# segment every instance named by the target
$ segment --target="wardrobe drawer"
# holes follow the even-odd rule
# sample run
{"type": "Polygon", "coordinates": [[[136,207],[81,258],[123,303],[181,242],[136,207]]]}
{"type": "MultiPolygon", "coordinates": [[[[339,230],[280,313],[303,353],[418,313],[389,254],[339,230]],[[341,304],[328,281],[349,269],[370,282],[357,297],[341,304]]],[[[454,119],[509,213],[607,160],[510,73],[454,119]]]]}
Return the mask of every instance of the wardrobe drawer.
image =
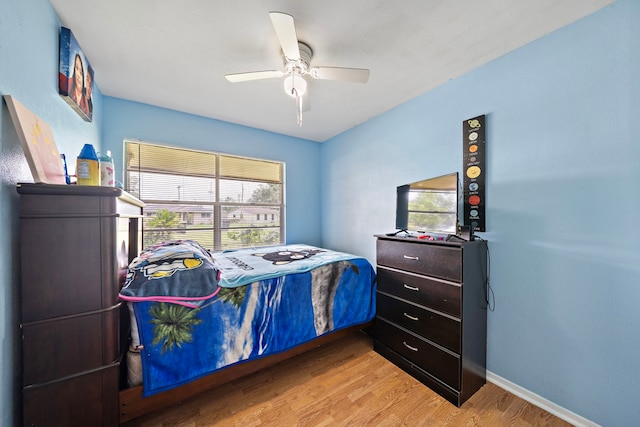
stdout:
{"type": "Polygon", "coordinates": [[[117,362],[120,356],[118,323],[120,314],[119,305],[103,311],[83,314],[22,325],[23,339],[23,387],[40,384],[94,370],[117,362]]]}
{"type": "Polygon", "coordinates": [[[382,294],[377,294],[377,316],[403,327],[413,332],[455,352],[460,354],[460,322],[458,321],[414,305],[382,294]]]}
{"type": "Polygon", "coordinates": [[[89,372],[36,386],[27,387],[23,391],[23,426],[101,426],[110,427],[118,425],[118,393],[119,363],[115,363],[89,372]]]}
{"type": "Polygon", "coordinates": [[[377,317],[375,325],[375,339],[416,365],[455,389],[460,390],[460,360],[459,356],[455,355],[428,342],[402,329],[396,327],[377,317]]]}
{"type": "Polygon", "coordinates": [[[446,283],[424,277],[407,274],[382,268],[377,268],[377,284],[378,290],[404,299],[457,317],[461,317],[461,286],[456,284],[446,283]]]}
{"type": "Polygon", "coordinates": [[[405,242],[377,239],[377,264],[421,274],[432,276],[458,282],[462,282],[462,248],[436,244],[429,244],[422,242],[405,242]]]}

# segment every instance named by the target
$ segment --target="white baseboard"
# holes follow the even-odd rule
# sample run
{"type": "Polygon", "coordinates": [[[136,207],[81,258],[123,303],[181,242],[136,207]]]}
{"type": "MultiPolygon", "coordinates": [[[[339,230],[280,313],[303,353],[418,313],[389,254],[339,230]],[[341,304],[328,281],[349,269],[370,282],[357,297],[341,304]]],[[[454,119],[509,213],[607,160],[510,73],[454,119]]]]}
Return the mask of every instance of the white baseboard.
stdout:
{"type": "Polygon", "coordinates": [[[541,408],[571,424],[578,427],[600,427],[599,425],[556,404],[534,393],[487,370],[486,375],[488,381],[536,406],[541,408]]]}

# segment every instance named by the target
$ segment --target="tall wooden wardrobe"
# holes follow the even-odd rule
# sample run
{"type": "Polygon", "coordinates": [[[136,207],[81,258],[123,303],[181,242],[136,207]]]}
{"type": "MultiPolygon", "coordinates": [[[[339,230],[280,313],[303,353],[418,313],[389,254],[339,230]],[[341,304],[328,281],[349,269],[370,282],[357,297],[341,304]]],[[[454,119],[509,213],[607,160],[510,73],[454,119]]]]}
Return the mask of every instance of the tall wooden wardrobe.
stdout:
{"type": "Polygon", "coordinates": [[[18,184],[17,190],[20,195],[21,316],[23,376],[23,425],[28,426],[46,425],[75,426],[99,425],[110,426],[118,424],[119,365],[125,332],[120,330],[121,305],[117,297],[129,262],[138,253],[141,243],[142,202],[118,188],[68,185],[18,184]]]}

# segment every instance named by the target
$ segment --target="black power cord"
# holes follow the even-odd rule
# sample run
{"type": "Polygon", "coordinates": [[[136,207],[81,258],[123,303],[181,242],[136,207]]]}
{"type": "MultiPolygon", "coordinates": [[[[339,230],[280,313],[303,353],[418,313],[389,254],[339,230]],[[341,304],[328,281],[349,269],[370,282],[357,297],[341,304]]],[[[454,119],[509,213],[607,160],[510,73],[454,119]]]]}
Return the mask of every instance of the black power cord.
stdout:
{"type": "Polygon", "coordinates": [[[495,311],[495,295],[493,289],[491,288],[490,281],[489,270],[490,272],[490,252],[488,244],[488,241],[476,235],[474,239],[482,241],[485,246],[486,250],[487,258],[487,270],[484,275],[484,281],[483,285],[485,290],[485,300],[489,311],[495,311]]]}

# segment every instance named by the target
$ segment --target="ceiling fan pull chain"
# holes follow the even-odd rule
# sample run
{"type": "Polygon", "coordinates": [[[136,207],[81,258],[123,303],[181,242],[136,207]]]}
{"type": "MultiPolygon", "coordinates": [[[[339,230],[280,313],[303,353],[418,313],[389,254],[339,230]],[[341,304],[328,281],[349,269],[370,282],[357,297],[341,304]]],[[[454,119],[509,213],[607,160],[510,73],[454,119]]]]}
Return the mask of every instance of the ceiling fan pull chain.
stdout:
{"type": "Polygon", "coordinates": [[[297,119],[297,123],[299,127],[302,127],[302,98],[296,92],[296,107],[297,119]]]}

